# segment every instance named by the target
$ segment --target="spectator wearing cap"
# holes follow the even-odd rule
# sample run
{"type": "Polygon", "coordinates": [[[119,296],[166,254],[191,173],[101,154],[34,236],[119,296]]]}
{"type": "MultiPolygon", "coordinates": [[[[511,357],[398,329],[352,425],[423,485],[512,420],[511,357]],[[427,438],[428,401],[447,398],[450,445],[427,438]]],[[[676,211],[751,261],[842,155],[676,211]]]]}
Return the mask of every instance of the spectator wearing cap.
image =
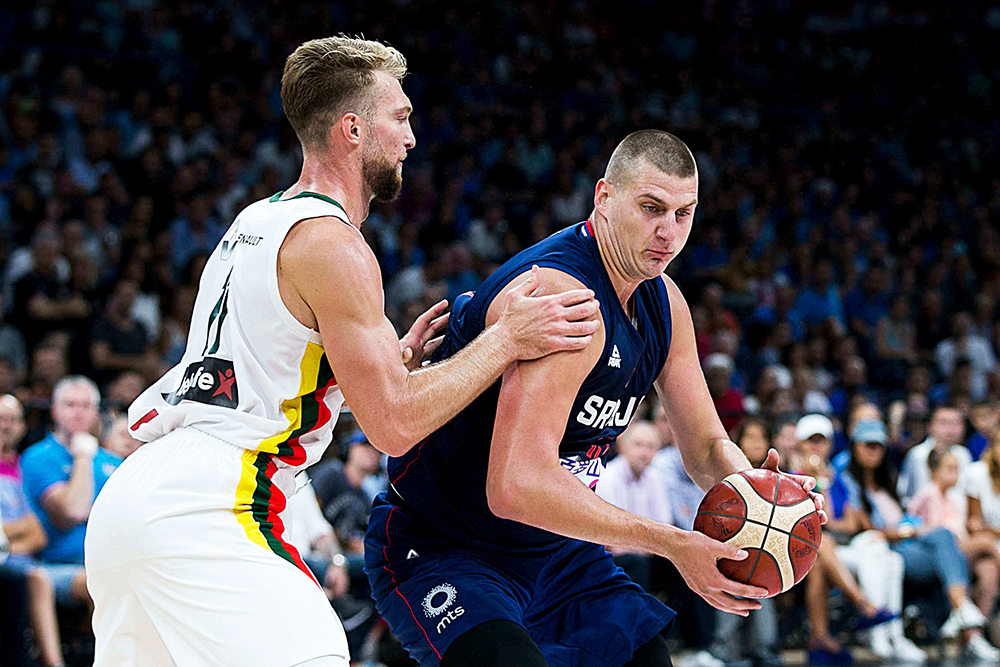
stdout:
{"type": "Polygon", "coordinates": [[[934,587],[941,586],[952,612],[940,627],[941,635],[947,638],[962,636],[963,658],[997,660],[999,654],[978,632],[987,619],[969,597],[969,575],[967,562],[953,534],[945,528],[927,528],[905,518],[897,496],[892,469],[886,454],[886,436],[884,426],[879,421],[864,421],[857,424],[852,435],[853,442],[851,460],[844,474],[844,481],[848,488],[848,505],[858,511],[857,533],[874,530],[889,544],[891,550],[904,558],[904,586],[934,587]]]}
{"type": "Polygon", "coordinates": [[[932,450],[951,451],[955,456],[959,464],[960,476],[958,487],[964,489],[964,471],[972,461],[971,454],[964,445],[965,421],[961,411],[949,405],[941,405],[933,410],[928,428],[929,437],[921,443],[913,447],[904,457],[898,484],[898,493],[903,506],[907,507],[914,496],[930,483],[930,471],[927,458],[932,450]]]}
{"type": "MultiPolygon", "coordinates": [[[[831,517],[825,528],[837,543],[836,556],[857,580],[858,584],[871,603],[892,616],[889,622],[874,626],[871,633],[871,645],[874,652],[884,659],[923,662],[927,655],[904,636],[902,623],[898,617],[902,614],[905,565],[903,557],[891,550],[888,542],[882,534],[868,529],[869,525],[852,497],[856,492],[849,474],[837,474],[827,499],[832,509],[829,513],[831,517]]],[[[858,420],[851,432],[852,443],[874,443],[884,450],[887,437],[880,420],[858,420]]],[[[869,410],[858,410],[858,415],[864,415],[869,410]]]]}
{"type": "Polygon", "coordinates": [[[706,381],[715,405],[716,409],[727,432],[731,432],[739,423],[745,414],[744,396],[741,391],[733,387],[731,383],[734,364],[732,358],[722,353],[715,353],[706,357],[704,364],[706,381]]]}

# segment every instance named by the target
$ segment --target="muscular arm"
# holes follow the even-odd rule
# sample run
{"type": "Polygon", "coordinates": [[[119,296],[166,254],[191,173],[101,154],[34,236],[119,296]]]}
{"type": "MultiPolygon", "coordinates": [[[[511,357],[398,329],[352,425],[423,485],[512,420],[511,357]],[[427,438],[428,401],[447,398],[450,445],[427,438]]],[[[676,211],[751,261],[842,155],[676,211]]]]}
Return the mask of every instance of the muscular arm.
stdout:
{"type": "MultiPolygon", "coordinates": [[[[448,360],[409,372],[402,362],[398,337],[385,315],[381,277],[377,261],[360,234],[337,219],[321,218],[300,222],[288,234],[279,255],[279,284],[283,299],[297,318],[319,330],[329,362],[346,400],[364,432],[379,450],[397,457],[445,423],[491,385],[520,353],[509,332],[498,327],[488,327],[476,340],[448,360]],[[307,307],[306,312],[296,312],[293,305],[297,298],[307,307]]],[[[577,346],[587,344],[593,325],[567,324],[567,330],[583,336],[577,346]]],[[[552,300],[551,314],[585,306],[566,307],[552,300]]]]}
{"type": "MultiPolygon", "coordinates": [[[[632,550],[658,553],[669,535],[680,533],[678,529],[649,521],[607,503],[589,489],[559,463],[558,451],[573,402],[584,380],[599,359],[606,337],[602,326],[586,350],[554,354],[538,360],[516,363],[505,372],[499,398],[490,456],[487,483],[487,497],[493,514],[569,537],[632,550]]],[[[551,292],[580,287],[579,281],[555,269],[542,269],[542,287],[551,292]]]]}
{"type": "Polygon", "coordinates": [[[675,437],[685,468],[693,481],[705,491],[730,474],[752,467],[743,453],[728,437],[715,408],[699,363],[692,321],[687,303],[680,291],[670,278],[663,276],[671,307],[672,336],[668,358],[655,384],[656,389],[675,437]]]}
{"type": "MultiPolygon", "coordinates": [[[[702,535],[645,519],[607,503],[559,464],[558,450],[574,399],[582,384],[601,356],[605,338],[602,326],[586,350],[559,353],[534,361],[514,363],[504,374],[497,409],[487,479],[487,497],[491,510],[498,516],[563,535],[627,551],[640,551],[664,556],[675,563],[689,585],[714,606],[726,611],[745,615],[760,604],[743,598],[762,597],[766,591],[726,579],[714,565],[718,558],[746,558],[746,553],[702,535]]],[[[557,271],[543,269],[542,285],[553,292],[578,286],[576,280],[557,271]]]]}

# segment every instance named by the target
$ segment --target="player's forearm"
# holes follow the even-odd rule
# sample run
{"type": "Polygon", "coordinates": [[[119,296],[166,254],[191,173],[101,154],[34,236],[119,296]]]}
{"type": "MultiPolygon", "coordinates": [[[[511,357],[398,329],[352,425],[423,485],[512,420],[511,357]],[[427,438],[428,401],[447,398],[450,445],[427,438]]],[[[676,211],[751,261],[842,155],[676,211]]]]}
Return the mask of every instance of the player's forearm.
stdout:
{"type": "Polygon", "coordinates": [[[702,489],[706,491],[730,474],[751,468],[749,461],[737,445],[726,438],[717,438],[700,447],[694,448],[694,454],[689,457],[683,457],[686,470],[693,481],[702,489]]]}
{"type": "Polygon", "coordinates": [[[495,480],[488,488],[488,498],[491,510],[500,517],[529,525],[563,536],[627,550],[666,555],[669,543],[680,536],[685,531],[640,517],[606,502],[582,484],[569,471],[557,466],[544,472],[534,473],[522,471],[501,481],[495,480]]]}
{"type": "Polygon", "coordinates": [[[398,390],[396,400],[380,406],[372,406],[373,431],[363,422],[362,427],[377,449],[394,456],[399,456],[453,418],[496,381],[514,358],[513,345],[498,327],[494,326],[487,329],[469,345],[447,360],[410,372],[405,379],[405,385],[398,390]]]}

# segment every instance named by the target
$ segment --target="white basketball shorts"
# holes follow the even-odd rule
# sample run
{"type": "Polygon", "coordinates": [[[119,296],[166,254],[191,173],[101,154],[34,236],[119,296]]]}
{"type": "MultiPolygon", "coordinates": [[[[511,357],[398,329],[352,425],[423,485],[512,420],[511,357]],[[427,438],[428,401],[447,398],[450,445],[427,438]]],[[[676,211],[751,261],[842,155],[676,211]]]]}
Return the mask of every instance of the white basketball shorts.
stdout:
{"type": "Polygon", "coordinates": [[[348,665],[346,634],[323,592],[295,550],[282,540],[285,497],[273,482],[274,466],[267,455],[248,451],[192,428],[183,428],[142,446],[111,476],[93,506],[86,537],[87,584],[95,603],[96,666],[146,665],[284,667],[331,655],[348,665]]]}

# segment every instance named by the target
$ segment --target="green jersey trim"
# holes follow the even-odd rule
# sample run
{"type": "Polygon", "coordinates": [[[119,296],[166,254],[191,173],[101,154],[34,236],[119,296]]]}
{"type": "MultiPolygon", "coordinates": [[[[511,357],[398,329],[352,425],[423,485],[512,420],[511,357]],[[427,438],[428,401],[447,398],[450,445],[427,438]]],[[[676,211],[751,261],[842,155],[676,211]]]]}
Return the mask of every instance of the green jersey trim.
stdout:
{"type": "Polygon", "coordinates": [[[346,209],[338,202],[331,198],[321,194],[307,191],[302,192],[291,197],[286,200],[281,200],[280,198],[284,191],[279,191],[268,200],[272,203],[280,201],[286,201],[299,198],[308,197],[316,198],[336,206],[346,215],[347,215],[346,209]]]}

